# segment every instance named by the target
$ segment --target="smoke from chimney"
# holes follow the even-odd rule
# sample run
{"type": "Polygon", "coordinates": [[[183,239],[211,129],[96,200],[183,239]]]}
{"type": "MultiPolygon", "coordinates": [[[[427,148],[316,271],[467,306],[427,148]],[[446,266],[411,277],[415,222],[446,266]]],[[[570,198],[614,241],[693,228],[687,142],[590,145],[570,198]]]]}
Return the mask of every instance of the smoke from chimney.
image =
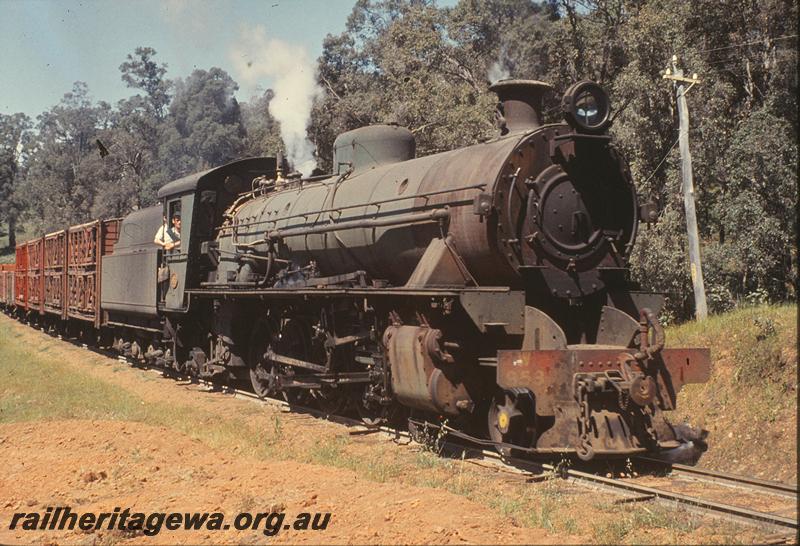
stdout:
{"type": "Polygon", "coordinates": [[[508,70],[508,56],[505,48],[502,48],[499,55],[497,56],[497,60],[491,65],[486,73],[486,76],[490,82],[495,82],[499,80],[505,80],[511,77],[511,75],[508,70]]]}
{"type": "Polygon", "coordinates": [[[504,61],[502,58],[495,61],[489,68],[487,74],[488,80],[491,82],[495,82],[500,80],[507,79],[511,76],[506,66],[504,61]]]}
{"type": "Polygon", "coordinates": [[[286,155],[297,170],[308,176],[316,165],[313,154],[314,146],[306,139],[306,128],[310,119],[313,101],[320,91],[316,83],[315,64],[304,47],[273,38],[269,39],[263,26],[259,25],[252,27],[245,27],[240,34],[240,41],[231,48],[230,55],[236,75],[246,92],[255,93],[257,86],[267,79],[273,83],[269,86],[275,94],[269,106],[270,113],[280,124],[281,136],[286,146],[286,155]]]}

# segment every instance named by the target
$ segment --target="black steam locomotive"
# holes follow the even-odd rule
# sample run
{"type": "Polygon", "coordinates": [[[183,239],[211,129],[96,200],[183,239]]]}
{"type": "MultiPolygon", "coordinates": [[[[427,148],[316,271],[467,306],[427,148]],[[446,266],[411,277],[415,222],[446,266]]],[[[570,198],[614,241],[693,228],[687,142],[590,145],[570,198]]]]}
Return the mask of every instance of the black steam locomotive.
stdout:
{"type": "Polygon", "coordinates": [[[550,86],[538,81],[504,80],[489,88],[499,95],[497,138],[471,146],[416,159],[412,132],[395,125],[370,126],[341,134],[335,141],[333,174],[303,178],[288,171],[277,158],[249,158],[174,181],[158,191],[164,206],[137,211],[122,220],[113,251],[101,257],[99,335],[129,356],[199,377],[249,380],[257,394],[315,403],[331,413],[355,408],[367,423],[379,423],[400,410],[429,420],[444,419],[470,434],[483,435],[505,452],[576,455],[582,459],[659,452],[679,448],[683,439],[664,418],[683,384],[707,381],[710,365],[708,349],[667,349],[658,317],[662,296],[637,290],[629,279],[628,262],[640,220],[652,221],[653,210],[639,203],[629,170],[608,136],[610,105],[605,91],[590,81],[579,82],[567,90],[562,101],[564,123],[543,124],[542,97],[550,86]],[[166,252],[153,244],[153,235],[166,217],[180,214],[183,222],[180,246],[166,252]]]}

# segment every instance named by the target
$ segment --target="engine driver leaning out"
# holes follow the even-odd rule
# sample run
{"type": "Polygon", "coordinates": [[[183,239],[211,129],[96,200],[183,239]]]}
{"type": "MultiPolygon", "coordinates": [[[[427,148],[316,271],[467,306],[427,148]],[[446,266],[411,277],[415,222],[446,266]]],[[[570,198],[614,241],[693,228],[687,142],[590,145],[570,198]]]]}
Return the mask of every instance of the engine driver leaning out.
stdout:
{"type": "Polygon", "coordinates": [[[170,250],[180,247],[180,238],[181,218],[180,214],[175,213],[172,217],[172,226],[167,228],[166,217],[163,218],[164,222],[157,232],[154,239],[154,243],[162,247],[166,250],[170,250]]]}

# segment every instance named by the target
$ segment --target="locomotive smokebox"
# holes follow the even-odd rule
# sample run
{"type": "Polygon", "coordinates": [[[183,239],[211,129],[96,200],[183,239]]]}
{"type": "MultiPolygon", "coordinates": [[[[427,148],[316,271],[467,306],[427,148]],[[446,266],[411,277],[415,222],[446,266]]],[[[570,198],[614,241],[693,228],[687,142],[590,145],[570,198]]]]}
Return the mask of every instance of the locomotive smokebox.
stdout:
{"type": "Polygon", "coordinates": [[[543,122],[542,107],[543,94],[553,88],[551,85],[544,82],[533,80],[500,80],[488,88],[497,94],[500,102],[498,108],[501,119],[501,133],[530,131],[540,126],[543,122]]]}

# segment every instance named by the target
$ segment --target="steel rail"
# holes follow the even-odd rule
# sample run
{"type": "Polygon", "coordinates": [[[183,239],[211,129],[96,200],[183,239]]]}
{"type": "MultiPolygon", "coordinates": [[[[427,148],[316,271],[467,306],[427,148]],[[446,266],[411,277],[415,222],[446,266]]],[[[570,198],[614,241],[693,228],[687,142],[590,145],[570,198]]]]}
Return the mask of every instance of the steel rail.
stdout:
{"type": "Polygon", "coordinates": [[[674,472],[705,478],[711,478],[714,483],[728,483],[736,485],[741,485],[754,486],[760,489],[769,490],[782,493],[787,493],[796,496],[798,492],[798,488],[796,484],[789,484],[781,482],[734,474],[676,463],[670,462],[648,457],[639,456],[634,459],[648,463],[662,465],[674,472]]]}
{"type": "Polygon", "coordinates": [[[741,507],[665,490],[621,480],[597,475],[568,468],[567,474],[571,477],[584,481],[598,483],[603,485],[644,495],[652,495],[657,498],[697,507],[710,511],[729,515],[748,520],[762,522],[798,530],[798,520],[780,515],[757,511],[741,507]]]}

